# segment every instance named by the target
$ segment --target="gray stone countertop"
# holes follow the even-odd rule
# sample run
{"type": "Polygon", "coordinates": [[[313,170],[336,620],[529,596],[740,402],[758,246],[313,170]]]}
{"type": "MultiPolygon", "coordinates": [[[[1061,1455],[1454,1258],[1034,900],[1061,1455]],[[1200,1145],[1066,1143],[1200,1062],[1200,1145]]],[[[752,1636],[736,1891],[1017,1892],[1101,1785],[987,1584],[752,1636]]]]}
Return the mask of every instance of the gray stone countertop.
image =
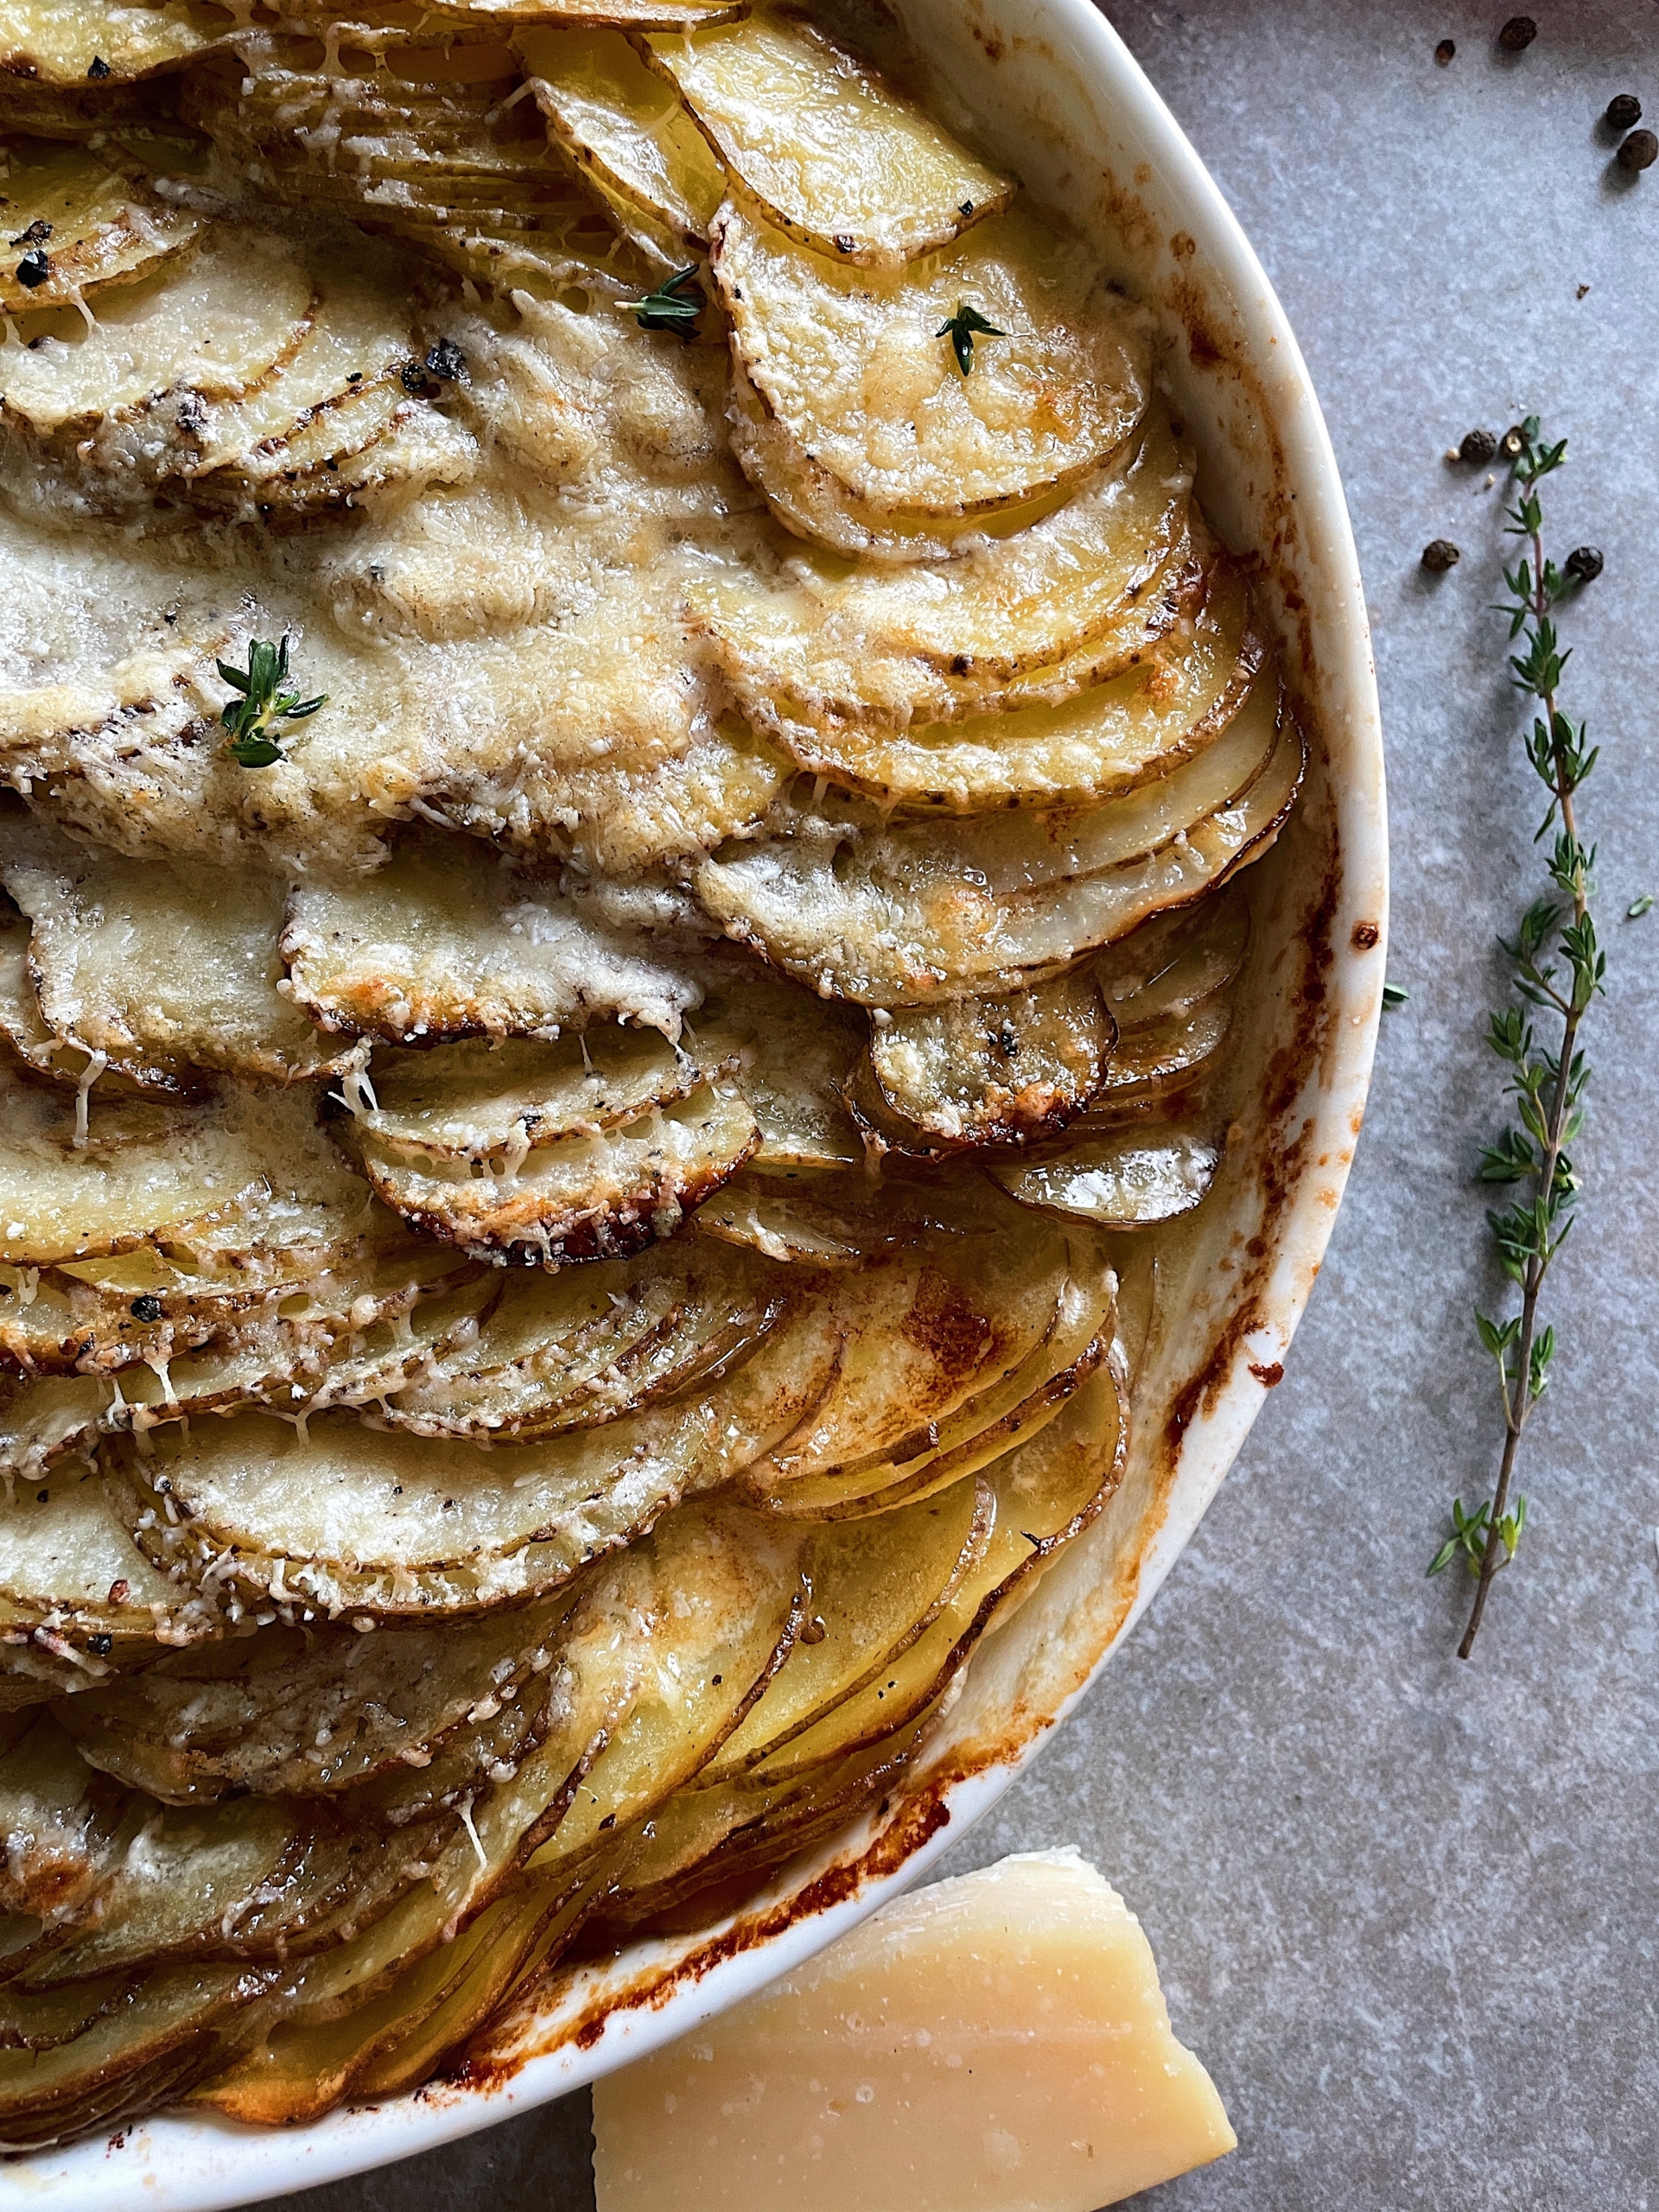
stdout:
{"type": "MultiPolygon", "coordinates": [[[[1384,1021],[1368,1123],[1322,1277],[1287,1368],[1230,1480],[1143,1624],[1050,1751],[941,1869],[960,1872],[1011,1851],[1076,1842],[1128,1896],[1154,1942],[1177,2029],[1211,2068],[1241,2137],[1228,2160],[1137,2201],[1157,2212],[1634,2212],[1659,2204],[1659,1795],[1656,1265],[1659,1225],[1653,1095],[1659,911],[1627,923],[1631,898],[1659,886],[1654,739],[1659,620],[1659,171],[1624,181],[1597,122],[1611,94],[1630,89],[1659,120],[1659,7],[1651,0],[1538,0],[1539,39],[1519,57],[1496,50],[1503,0],[1116,0],[1109,10],[1238,211],[1299,332],[1335,439],[1370,591],[1389,750],[1394,874],[1392,976],[1412,996],[1384,1021]],[[1563,620],[1574,650],[1563,699],[1605,747],[1581,818],[1598,842],[1610,994],[1595,1014],[1582,1221],[1551,1283],[1561,1354],[1525,1450],[1533,1518],[1470,1664],[1454,1658],[1466,1588],[1424,1576],[1453,1494],[1487,1495],[1501,1427],[1495,1383],[1473,1343],[1471,1308],[1499,1294],[1471,1167],[1496,1119],[1499,1077],[1481,1034],[1503,975],[1493,942],[1543,885],[1497,616],[1502,493],[1441,456],[1473,424],[1503,429],[1529,410],[1570,442],[1568,467],[1548,488],[1552,538],[1602,546],[1607,569],[1563,620]],[[1461,565],[1432,581],[1417,556],[1439,535],[1463,547],[1461,565]]],[[[400,2167],[289,2200],[306,2212],[436,2212],[460,2205],[588,2212],[585,2095],[400,2167]]]]}

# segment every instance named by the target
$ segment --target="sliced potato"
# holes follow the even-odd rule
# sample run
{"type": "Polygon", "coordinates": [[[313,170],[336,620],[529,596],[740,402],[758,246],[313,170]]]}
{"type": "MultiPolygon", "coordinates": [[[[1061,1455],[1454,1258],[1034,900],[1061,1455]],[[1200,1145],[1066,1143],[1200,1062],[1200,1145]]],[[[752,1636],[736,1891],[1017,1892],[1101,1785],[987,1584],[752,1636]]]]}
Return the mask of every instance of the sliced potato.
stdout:
{"type": "Polygon", "coordinates": [[[1205,1002],[1189,1014],[1143,1023],[1122,1032],[1099,1103],[1108,1109],[1131,1098],[1140,1099],[1156,1090],[1163,1094],[1201,1067],[1223,1046],[1230,1028],[1230,1015],[1226,1005],[1212,1001],[1205,1002]]]}
{"type": "Polygon", "coordinates": [[[492,1311],[475,1331],[423,1363],[418,1376],[383,1401],[385,1420],[427,1437],[535,1438],[599,1426],[668,1395],[712,1385],[755,1349],[792,1309],[793,1297],[768,1268],[700,1245],[688,1254],[671,1243],[630,1262],[603,1262],[550,1276],[541,1270],[508,1274],[492,1311]]]}
{"type": "Polygon", "coordinates": [[[947,245],[972,225],[1007,207],[1015,187],[969,154],[930,117],[871,68],[796,16],[766,10],[736,23],[676,39],[657,36],[644,42],[651,64],[676,86],[741,190],[757,209],[795,241],[838,261],[893,269],[947,245]]]}
{"type": "Polygon", "coordinates": [[[683,246],[706,251],[712,219],[726,195],[726,177],[704,138],[671,89],[652,73],[618,30],[526,29],[517,34],[515,48],[535,84],[535,96],[555,139],[580,172],[589,171],[613,198],[626,202],[670,231],[683,246]]]}
{"type": "Polygon", "coordinates": [[[357,1123],[334,1126],[380,1198],[417,1230],[456,1245],[474,1257],[552,1268],[574,1262],[627,1255],[669,1235],[744,1163],[760,1141],[755,1117],[741,1092],[728,1084],[704,1084],[678,1100],[595,1135],[569,1135],[531,1149],[521,1162],[483,1163],[441,1157],[416,1165],[357,1123]]]}
{"type": "Polygon", "coordinates": [[[108,1675],[109,1660],[219,1633],[222,1625],[210,1607],[159,1571],[137,1550],[104,1481],[80,1463],[59,1467],[44,1485],[17,1485],[0,1510],[0,1629],[7,1665],[36,1654],[58,1662],[66,1681],[88,1687],[108,1675]],[[92,1649],[93,1639],[109,1639],[110,1651],[92,1649]]]}
{"type": "Polygon", "coordinates": [[[1085,971],[1077,970],[1013,997],[960,999],[938,1006],[899,1010],[875,1029],[854,1092],[855,1102],[885,1142],[902,1150],[931,1152],[1029,1142],[1075,1120],[1107,1083],[1116,1036],[1116,1026],[1096,979],[1085,971]]]}
{"type": "Polygon", "coordinates": [[[926,830],[859,829],[813,817],[791,837],[770,840],[729,861],[706,863],[696,878],[700,900],[728,930],[817,989],[891,1008],[1027,983],[1133,930],[1153,913],[1187,903],[1269,844],[1300,789],[1304,754],[1300,732],[1288,723],[1275,735],[1276,696],[1266,683],[1259,684],[1228,734],[1174,775],[1108,805],[1051,825],[1042,817],[1008,813],[926,830]]]}
{"type": "Polygon", "coordinates": [[[1133,665],[1173,625],[1188,590],[1186,534],[1190,467],[1158,415],[1140,447],[1046,518],[1005,538],[987,540],[950,562],[872,568],[796,550],[775,582],[727,569],[694,578],[689,598],[694,621],[709,636],[743,709],[758,726],[789,737],[795,723],[821,733],[848,728],[899,730],[1045,699],[1063,700],[1133,665]]]}
{"type": "Polygon", "coordinates": [[[910,515],[960,516],[1029,499],[1097,466],[1135,429],[1150,398],[1149,338],[1145,320],[1096,286],[1093,266],[1084,251],[1019,211],[975,226],[962,241],[895,273],[839,267],[729,205],[713,225],[710,270],[732,322],[733,350],[763,404],[818,464],[861,500],[910,515]],[[967,302],[998,330],[975,341],[970,374],[960,370],[944,328],[967,302]]]}
{"type": "Polygon", "coordinates": [[[967,1478],[936,1496],[893,1511],[823,1529],[810,1551],[810,1619],[785,1666],[702,1777],[708,1789],[747,1773],[821,1719],[922,1634],[947,1604],[990,1538],[994,1505],[981,1478],[967,1478]]]}
{"type": "Polygon", "coordinates": [[[124,85],[178,67],[233,35],[235,25],[219,7],[191,5],[190,0],[144,0],[144,4],[124,4],[118,0],[8,0],[0,22],[0,70],[30,85],[84,93],[88,123],[95,119],[100,105],[124,85]]]}
{"type": "Polygon", "coordinates": [[[1243,964],[1251,933],[1247,899],[1235,891],[1190,910],[1160,918],[1115,945],[1096,962],[1096,972],[1125,1032],[1148,1023],[1186,1016],[1230,983],[1243,964]]]}
{"type": "Polygon", "coordinates": [[[327,1028],[402,1041],[480,1034],[551,1036],[594,1017],[634,1020],[677,1035],[680,1015],[702,997],[695,978],[677,972],[638,933],[624,936],[473,839],[428,837],[410,842],[379,873],[333,885],[302,883],[290,899],[283,941],[296,999],[327,1028]]]}
{"type": "Polygon", "coordinates": [[[963,1183],[938,1174],[915,1182],[890,1171],[875,1181],[868,1173],[792,1167],[762,1168],[758,1164],[744,1168],[695,1218],[696,1233],[748,1248],[772,1261],[814,1268],[853,1267],[917,1244],[936,1230],[954,1236],[986,1234],[995,1224],[988,1218],[976,1179],[963,1183]]]}
{"type": "Polygon", "coordinates": [[[976,812],[1012,806],[1090,805],[1167,774],[1214,739],[1232,721],[1263,665],[1263,643],[1249,627],[1244,588],[1236,575],[1212,575],[1211,593],[1195,622],[1179,621],[1139,664],[1104,685],[1085,689],[1058,705],[1040,704],[897,734],[844,728],[823,735],[801,725],[785,724],[782,734],[802,766],[900,806],[976,812]]]}
{"type": "Polygon", "coordinates": [[[278,944],[286,886],[253,872],[132,861],[67,839],[42,821],[0,821],[0,880],[33,924],[29,960],[41,1015],[63,1046],[97,1058],[140,1085],[166,1084],[183,1065],[281,1081],[340,1074],[348,1060],[276,987],[283,971],[278,944]]]}
{"type": "Polygon", "coordinates": [[[107,1449],[140,1548],[213,1589],[282,1607],[301,1619],[348,1611],[391,1618],[524,1600],[560,1586],[598,1554],[632,1542],[683,1496],[716,1488],[797,1424],[823,1391],[835,1368],[840,1336],[828,1315],[804,1310],[700,1401],[655,1407],[599,1428],[488,1452],[450,1441],[372,1431],[344,1414],[323,1414],[302,1432],[255,1413],[159,1434],[145,1457],[117,1439],[107,1449]]]}
{"type": "Polygon", "coordinates": [[[1203,1201],[1214,1179],[1221,1154],[1214,1142],[1192,1132],[1141,1125],[1069,1145],[1062,1155],[1045,1161],[996,1162],[988,1169],[1010,1194],[1022,1204],[1116,1230],[1155,1225],[1189,1212],[1203,1201]]]}
{"type": "Polygon", "coordinates": [[[747,5],[744,0],[432,0],[427,12],[435,18],[470,24],[484,21],[511,28],[515,35],[523,28],[562,25],[589,29],[614,28],[632,31],[689,31],[705,24],[734,19],[747,5]]]}
{"type": "Polygon", "coordinates": [[[372,1197],[315,1123],[315,1103],[303,1092],[254,1096],[237,1091],[204,1106],[93,1100],[84,1140],[78,1141],[73,1107],[58,1096],[6,1078],[0,1070],[8,1124],[0,1153],[7,1189],[0,1221],[0,1262],[25,1266],[55,1264],[118,1254],[167,1240],[197,1257],[340,1244],[370,1232],[372,1197]]]}
{"type": "Polygon", "coordinates": [[[0,1834],[5,1840],[0,1859],[0,1907],[6,1914],[40,1923],[48,1933],[86,1913],[109,1878],[124,1845],[121,1798],[89,1770],[71,1740],[52,1716],[38,1715],[6,1722],[7,1741],[0,1759],[0,1834]]]}
{"type": "Polygon", "coordinates": [[[990,1535],[945,1606],[924,1633],[875,1672],[868,1683],[756,1766],[753,1772],[761,1785],[777,1785],[884,1739],[931,1704],[965,1662],[986,1630],[1100,1512],[1122,1478],[1128,1434],[1121,1382],[1109,1363],[1101,1363],[1054,1420],[1003,1454],[987,1471],[993,1502],[990,1535]]]}
{"type": "Polygon", "coordinates": [[[84,148],[20,142],[7,145],[3,217],[11,251],[0,269],[0,314],[36,313],[150,274],[164,261],[190,246],[203,226],[200,216],[142,193],[103,159],[84,148]]]}
{"type": "Polygon", "coordinates": [[[149,280],[122,286],[101,303],[96,321],[71,340],[54,335],[8,356],[1,410],[5,418],[67,459],[90,436],[95,449],[79,458],[96,467],[99,439],[111,441],[120,461],[126,413],[171,391],[205,402],[240,396],[258,384],[297,349],[311,326],[315,293],[312,278],[293,246],[264,231],[221,225],[206,233],[196,253],[166,264],[149,280]]]}
{"type": "Polygon", "coordinates": [[[358,1130],[385,1153],[415,1165],[447,1160],[505,1163],[510,1174],[532,1148],[569,1136],[594,1136],[634,1119],[649,1107],[677,1102],[710,1077],[725,1071],[729,1054],[692,1055],[654,1032],[609,1028],[568,1040],[511,1039],[446,1043],[424,1051],[382,1050],[370,1065],[373,1103],[355,1112],[358,1130]]]}
{"type": "Polygon", "coordinates": [[[865,1028],[857,1018],[773,977],[761,975],[714,984],[699,1015],[686,1023],[685,1034],[692,1052],[705,1056],[735,1049],[735,1076],[760,1125],[760,1141],[753,1159],[757,1169],[839,1168],[862,1164],[865,1147],[844,1103],[844,1086],[865,1043],[865,1028]]]}
{"type": "MultiPolygon", "coordinates": [[[[79,1090],[86,1082],[102,1081],[105,1096],[153,1090],[175,1094],[182,1086],[172,1075],[161,1083],[131,1078],[116,1071],[93,1069],[93,1053],[59,1036],[45,1020],[29,966],[30,928],[26,919],[12,913],[0,913],[0,1036],[14,1054],[38,1075],[79,1090]]],[[[9,827],[9,818],[0,817],[0,823],[9,827]]]]}
{"type": "Polygon", "coordinates": [[[157,1665],[77,1700],[65,1711],[64,1722],[89,1764],[168,1803],[185,1804],[251,1791],[264,1796],[331,1796],[383,1770],[427,1765],[438,1742],[465,1724],[483,1722],[550,1668],[574,1599],[569,1595],[528,1608],[502,1611],[435,1629],[392,1624],[367,1636],[347,1626],[298,1630],[276,1626],[200,1651],[167,1655],[157,1665]]]}

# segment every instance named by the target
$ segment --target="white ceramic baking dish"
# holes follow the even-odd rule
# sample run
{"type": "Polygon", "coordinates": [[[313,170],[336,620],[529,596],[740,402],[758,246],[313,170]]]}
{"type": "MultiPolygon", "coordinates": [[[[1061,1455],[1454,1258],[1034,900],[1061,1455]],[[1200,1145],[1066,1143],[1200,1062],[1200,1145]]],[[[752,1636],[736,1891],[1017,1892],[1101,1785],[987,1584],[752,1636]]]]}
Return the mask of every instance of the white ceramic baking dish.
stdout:
{"type": "Polygon", "coordinates": [[[1382,762],[1376,688],[1357,559],[1331,445],[1297,344],[1259,264],[1214,184],[1135,60],[1089,0],[897,0],[944,113],[952,105],[1035,194],[1090,232],[1116,272],[1160,321],[1172,397],[1200,452],[1199,492],[1211,519],[1236,548],[1260,554],[1264,601],[1279,617],[1284,664],[1315,739],[1310,783],[1293,825],[1251,879],[1255,932],[1243,1058],[1250,1081],[1217,1187],[1162,1269],[1157,1320],[1137,1382],[1137,1441],[1115,1505],[977,1655],[924,1771],[874,1820],[786,1874],[741,1915],[694,1937],[640,1943],[610,1966],[575,1971],[550,2010],[510,2022],[467,2078],[289,2133],[254,2133],[207,2118],[170,2117],[9,2164],[3,2189],[19,2204],[86,2212],[204,2212],[269,2197],[410,2156],[541,2104],[677,2037],[794,1966],[917,1877],[1010,1784],[1132,1624],[1202,1516],[1282,1364],[1325,1250],[1362,1116],[1380,1005],[1386,945],[1387,860],[1382,762]]]}

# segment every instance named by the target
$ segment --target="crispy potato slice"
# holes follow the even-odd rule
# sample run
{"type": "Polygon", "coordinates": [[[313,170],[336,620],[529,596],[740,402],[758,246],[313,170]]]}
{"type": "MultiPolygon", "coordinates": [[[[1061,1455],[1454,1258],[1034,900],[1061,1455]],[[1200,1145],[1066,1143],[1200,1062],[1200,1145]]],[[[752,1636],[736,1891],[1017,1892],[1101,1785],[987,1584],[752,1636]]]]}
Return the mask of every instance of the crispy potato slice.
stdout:
{"type": "Polygon", "coordinates": [[[290,899],[282,941],[296,1001],[326,1027],[403,1043],[425,1038],[519,1035],[553,1037],[594,1017],[640,1021],[677,1037],[681,1014],[701,1000],[701,984],[669,964],[642,934],[608,930],[592,913],[472,839],[428,836],[405,844],[378,874],[334,884],[301,883],[290,899]]]}
{"type": "Polygon", "coordinates": [[[37,313],[151,274],[162,262],[191,245],[203,226],[200,216],[140,192],[118,171],[86,149],[21,141],[8,145],[4,218],[8,239],[16,250],[0,268],[0,314],[37,313]]]}
{"type": "Polygon", "coordinates": [[[338,1413],[313,1421],[304,1433],[252,1413],[159,1437],[143,1459],[118,1438],[106,1447],[142,1548],[195,1578],[309,1616],[351,1611],[389,1618],[526,1599],[559,1586],[599,1554],[631,1542],[683,1495],[716,1488],[798,1423],[829,1383],[840,1337],[830,1316],[806,1308],[702,1400],[651,1408],[601,1428],[485,1452],[445,1440],[372,1431],[338,1413]]]}
{"type": "Polygon", "coordinates": [[[948,1604],[991,1536],[995,1503],[982,1478],[969,1478],[921,1502],[819,1531],[810,1553],[810,1615],[786,1664],[700,1780],[707,1789],[742,1776],[810,1727],[917,1638],[948,1604]]]}
{"type": "Polygon", "coordinates": [[[626,1256],[669,1235],[747,1160],[760,1141],[756,1120],[741,1092],[728,1084],[703,1084],[683,1098],[597,1135],[571,1135],[533,1147],[517,1166],[509,1158],[499,1170],[448,1156],[415,1165],[355,1122],[334,1127],[382,1200],[421,1232],[438,1236],[476,1257],[550,1268],[587,1259],[626,1256]]]}
{"type": "Polygon", "coordinates": [[[950,1444],[953,1419],[1042,1352],[1052,1337],[1066,1300],[1071,1271],[1064,1240],[1029,1232],[1006,1213],[994,1237],[931,1236],[917,1250],[836,1280],[827,1295],[846,1342],[834,1386],[795,1432],[758,1457],[743,1478],[749,1496],[769,1503],[778,1493],[813,1476],[911,1459],[950,1444]]]}
{"type": "Polygon", "coordinates": [[[727,193],[725,175],[701,133],[674,94],[647,67],[618,30],[525,29],[515,39],[516,52],[534,81],[535,97],[554,138],[580,173],[589,172],[612,198],[628,203],[671,232],[683,246],[706,251],[712,219],[727,193]]]}
{"type": "Polygon", "coordinates": [[[138,1085],[161,1086],[183,1065],[279,1081],[339,1075],[350,1061],[276,987],[283,969],[277,945],[287,886],[253,872],[130,860],[68,839],[41,820],[0,819],[0,880],[33,924],[29,961],[41,1015],[63,1046],[102,1060],[138,1085]]]}
{"type": "Polygon", "coordinates": [[[1187,903],[1270,844],[1300,789],[1305,753],[1300,732],[1289,721],[1275,733],[1275,688],[1263,679],[1227,734],[1172,776],[1100,808],[1053,824],[1039,816],[1002,814],[950,826],[857,830],[815,816],[792,836],[755,845],[732,861],[706,862],[696,876],[699,899],[734,935],[755,944],[775,963],[823,992],[889,1008],[1027,983],[1130,931],[1154,913],[1187,903]]]}
{"type": "Polygon", "coordinates": [[[116,1867],[126,1843],[120,1797],[87,1768],[70,1738],[53,1718],[41,1714],[6,1724],[10,1738],[0,1759],[0,1834],[5,1840],[0,1857],[0,1910],[41,1923],[48,1934],[87,1911],[116,1867]]]}
{"type": "Polygon", "coordinates": [[[528,1439],[599,1426],[670,1395],[712,1385],[754,1350],[791,1310],[795,1297],[765,1265],[701,1247],[688,1254],[670,1245],[627,1262],[603,1262],[550,1276],[542,1270],[509,1274],[498,1301],[477,1331],[425,1363],[416,1379],[385,1397],[384,1419],[421,1435],[528,1439]]]}
{"type": "Polygon", "coordinates": [[[0,416],[67,460],[90,437],[94,449],[79,459],[97,468],[101,431],[121,457],[126,413],[170,391],[206,401],[242,396],[295,353],[310,327],[315,296],[313,280],[295,248],[265,232],[220,225],[205,233],[196,253],[164,265],[152,279],[120,287],[101,303],[96,322],[72,340],[52,335],[9,358],[0,416]]]}
{"type": "Polygon", "coordinates": [[[1265,646],[1248,625],[1248,605],[1242,581],[1231,573],[1212,578],[1211,592],[1195,622],[1179,622],[1139,664],[1103,685],[1085,689],[1058,705],[1039,704],[898,734],[845,728],[823,735],[798,724],[785,724],[781,733],[802,766],[897,805],[972,813],[1013,806],[1072,806],[1096,804],[1167,774],[1218,736],[1233,721],[1262,667],[1265,646]]]}
{"type": "Polygon", "coordinates": [[[997,999],[964,998],[938,1006],[899,1010],[874,1030],[853,1093],[855,1103],[883,1142],[900,1150],[926,1153],[1030,1142],[1074,1121],[1107,1083],[1117,1034],[1097,981],[1086,971],[1077,970],[1023,993],[997,999]]]}
{"type": "Polygon", "coordinates": [[[823,734],[846,728],[899,731],[1044,699],[1063,700],[1133,665],[1170,629],[1185,598],[1190,467],[1158,413],[1139,446],[1049,515],[1006,538],[987,539],[949,562],[874,568],[796,549],[775,582],[726,567],[693,578],[688,596],[694,625],[707,634],[744,711],[758,727],[787,737],[795,723],[823,734]]]}
{"type": "Polygon", "coordinates": [[[983,164],[875,71],[798,17],[768,10],[737,23],[677,39],[657,36],[642,42],[652,66],[677,87],[740,189],[766,219],[799,244],[840,262],[893,270],[941,248],[1013,200],[1014,185],[983,164]]]}
{"type": "Polygon", "coordinates": [[[419,1051],[382,1050],[371,1064],[366,1090],[374,1102],[354,1111],[357,1130],[380,1151],[416,1166],[440,1161],[505,1162],[510,1174],[533,1148],[573,1135],[592,1137],[634,1120],[649,1107],[678,1102],[708,1079],[728,1071],[735,1054],[717,1042],[709,1054],[681,1049],[657,1032],[609,1027],[556,1042],[531,1039],[456,1041],[419,1051]]]}
{"type": "Polygon", "coordinates": [[[1155,1225],[1193,1211],[1208,1193],[1222,1155],[1215,1141],[1189,1130],[1141,1124],[1070,1145],[1060,1156],[1043,1161],[995,1163],[988,1169],[1010,1194],[1022,1204],[1115,1230],[1155,1225]]]}
{"type": "Polygon", "coordinates": [[[962,241],[895,273],[839,267],[729,205],[713,224],[710,270],[732,323],[733,350],[763,404],[814,460],[862,501],[910,515],[960,516],[1030,499],[1096,467],[1135,430],[1150,399],[1149,334],[1145,318],[1097,287],[1087,252],[1018,210],[975,226],[962,241]],[[966,301],[1004,333],[976,341],[970,374],[961,372],[943,328],[966,301]]]}
{"type": "Polygon", "coordinates": [[[960,1669],[994,1620],[1024,1593],[1052,1558],[1079,1535],[1102,1510],[1122,1478],[1128,1430],[1121,1382],[1109,1363],[1100,1363],[1060,1414],[1037,1433],[1010,1449],[987,1471],[994,1501],[994,1524],[988,1541],[933,1624],[865,1685],[753,1770],[760,1784],[778,1784],[881,1739],[930,1706],[960,1669]]]}

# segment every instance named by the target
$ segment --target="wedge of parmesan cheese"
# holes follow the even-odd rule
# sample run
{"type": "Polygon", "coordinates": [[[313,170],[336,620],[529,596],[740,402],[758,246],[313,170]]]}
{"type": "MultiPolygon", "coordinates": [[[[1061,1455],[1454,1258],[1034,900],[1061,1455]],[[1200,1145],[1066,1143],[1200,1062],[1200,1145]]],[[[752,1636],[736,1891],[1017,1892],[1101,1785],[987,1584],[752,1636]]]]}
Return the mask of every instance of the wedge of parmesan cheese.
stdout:
{"type": "Polygon", "coordinates": [[[1072,1850],[1020,1855],[899,1900],[785,1980],[719,2021],[595,2086],[594,2101],[597,2212],[1092,2212],[1218,2158],[1236,2144],[1217,2090],[1198,2058],[1174,2038],[1147,1936],[1118,1894],[1072,1850]]]}

